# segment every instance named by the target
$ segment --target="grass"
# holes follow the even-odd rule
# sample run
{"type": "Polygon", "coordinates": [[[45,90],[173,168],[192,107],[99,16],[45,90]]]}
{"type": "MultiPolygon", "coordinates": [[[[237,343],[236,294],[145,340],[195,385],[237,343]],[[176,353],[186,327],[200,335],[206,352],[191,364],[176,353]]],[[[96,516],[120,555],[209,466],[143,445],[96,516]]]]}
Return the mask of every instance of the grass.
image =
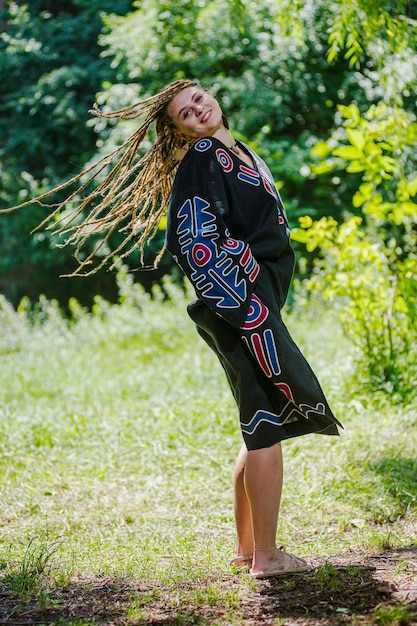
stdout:
{"type": "MultiPolygon", "coordinates": [[[[243,576],[238,587],[225,589],[216,581],[231,574],[227,562],[234,548],[231,475],[241,439],[235,407],[218,362],[194,331],[184,309],[189,296],[168,285],[171,301],[156,292],[153,299],[124,279],[121,303],[115,306],[98,299],[92,314],[73,304],[73,320],[65,320],[54,303],[41,300],[35,312],[23,307],[16,313],[4,301],[0,307],[0,492],[1,504],[0,575],[4,589],[50,604],[49,586],[64,585],[77,578],[146,581],[146,589],[126,600],[126,613],[139,624],[156,594],[169,594],[169,606],[184,606],[184,597],[191,606],[222,607],[223,615],[232,615],[253,583],[243,576]]],[[[278,540],[299,554],[323,557],[350,551],[375,551],[388,547],[416,546],[417,497],[415,452],[417,445],[416,406],[393,405],[386,396],[360,396],[347,385],[351,366],[351,347],[344,342],[330,313],[301,311],[287,316],[288,325],[319,376],[334,412],[346,427],[340,438],[309,436],[284,444],[286,478],[278,540]]],[[[196,623],[183,607],[177,611],[178,624],[196,623]]],[[[74,618],[71,624],[95,623],[74,618]]]]}
{"type": "Polygon", "coordinates": [[[377,626],[400,626],[403,624],[409,623],[408,620],[413,618],[413,615],[407,609],[405,606],[396,606],[394,607],[380,607],[375,610],[375,617],[377,626]]]}

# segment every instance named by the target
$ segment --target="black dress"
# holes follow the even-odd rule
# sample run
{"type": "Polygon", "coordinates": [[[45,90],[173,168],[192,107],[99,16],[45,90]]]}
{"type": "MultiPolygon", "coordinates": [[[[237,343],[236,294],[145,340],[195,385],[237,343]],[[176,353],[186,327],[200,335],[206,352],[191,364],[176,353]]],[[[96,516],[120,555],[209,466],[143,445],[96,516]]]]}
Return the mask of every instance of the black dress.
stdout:
{"type": "Polygon", "coordinates": [[[294,270],[294,254],[289,241],[289,230],[284,208],[269,171],[264,162],[244,144],[239,144],[252,157],[254,168],[249,167],[221,142],[212,136],[197,141],[180,164],[174,182],[168,216],[166,242],[169,250],[195,288],[198,299],[188,306],[188,312],[202,337],[217,355],[223,367],[240,412],[240,420],[243,437],[248,450],[268,447],[282,440],[312,432],[337,436],[339,423],[330,409],[316,377],[285,327],[280,312],[286,298],[294,270]]]}

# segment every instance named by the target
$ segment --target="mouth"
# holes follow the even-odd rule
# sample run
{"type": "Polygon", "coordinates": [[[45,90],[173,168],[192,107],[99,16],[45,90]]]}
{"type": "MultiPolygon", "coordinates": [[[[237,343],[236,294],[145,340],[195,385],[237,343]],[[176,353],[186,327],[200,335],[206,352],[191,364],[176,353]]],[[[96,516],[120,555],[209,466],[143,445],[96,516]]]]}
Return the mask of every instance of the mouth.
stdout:
{"type": "Polygon", "coordinates": [[[210,118],[211,114],[211,110],[210,110],[206,112],[205,112],[200,119],[200,122],[203,123],[204,123],[210,118]]]}

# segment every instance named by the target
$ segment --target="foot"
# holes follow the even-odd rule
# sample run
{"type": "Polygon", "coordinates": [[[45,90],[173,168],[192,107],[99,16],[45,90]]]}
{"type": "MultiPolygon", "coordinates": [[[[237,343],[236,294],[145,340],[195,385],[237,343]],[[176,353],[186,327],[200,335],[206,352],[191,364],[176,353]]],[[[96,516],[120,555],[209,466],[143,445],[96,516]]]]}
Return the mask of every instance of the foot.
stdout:
{"type": "Polygon", "coordinates": [[[287,553],[285,548],[282,545],[279,549],[277,547],[267,551],[262,551],[263,553],[262,558],[256,559],[256,563],[250,571],[250,576],[253,578],[264,578],[304,572],[310,569],[310,567],[306,560],[298,557],[290,553],[287,553]]]}
{"type": "Polygon", "coordinates": [[[247,555],[239,555],[233,558],[229,561],[230,565],[234,566],[236,569],[240,570],[245,569],[249,570],[250,569],[252,564],[253,557],[252,553],[247,555]]]}

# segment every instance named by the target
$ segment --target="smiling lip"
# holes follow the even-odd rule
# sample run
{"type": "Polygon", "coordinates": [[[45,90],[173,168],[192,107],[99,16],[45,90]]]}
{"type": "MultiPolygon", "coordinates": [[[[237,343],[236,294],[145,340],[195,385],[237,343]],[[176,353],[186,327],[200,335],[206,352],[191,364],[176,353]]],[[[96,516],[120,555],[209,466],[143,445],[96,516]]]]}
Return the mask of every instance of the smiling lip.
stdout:
{"type": "Polygon", "coordinates": [[[209,118],[211,114],[211,111],[206,111],[208,112],[204,113],[200,120],[201,123],[205,123],[209,118]]]}

